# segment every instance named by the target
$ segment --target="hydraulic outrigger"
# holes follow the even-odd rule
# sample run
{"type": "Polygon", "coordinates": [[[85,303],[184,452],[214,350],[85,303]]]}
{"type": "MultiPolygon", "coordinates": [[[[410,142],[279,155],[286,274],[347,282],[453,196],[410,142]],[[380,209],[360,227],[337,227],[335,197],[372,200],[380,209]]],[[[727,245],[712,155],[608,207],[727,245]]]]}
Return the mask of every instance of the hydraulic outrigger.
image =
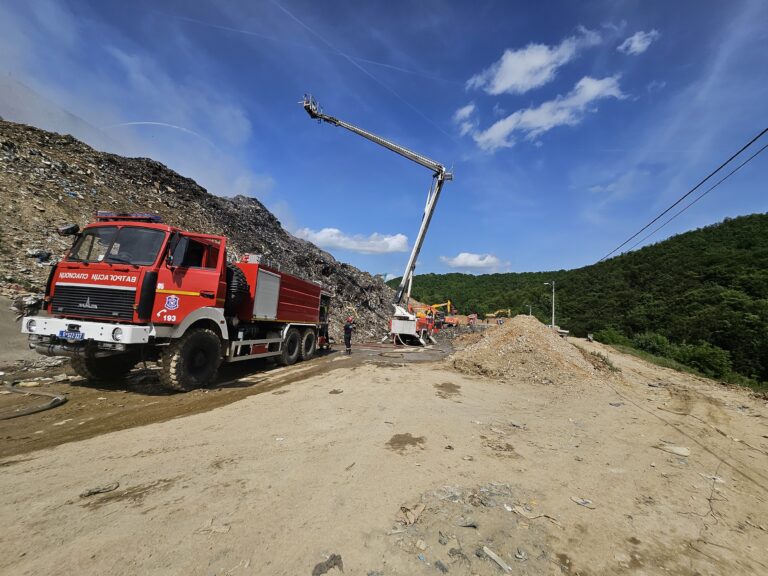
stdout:
{"type": "Polygon", "coordinates": [[[324,113],[311,95],[304,95],[303,106],[311,118],[344,128],[431,170],[433,174],[433,179],[429,190],[419,231],[412,251],[393,301],[394,311],[391,321],[389,339],[414,340],[425,346],[427,338],[434,341],[429,333],[424,330],[417,330],[417,317],[406,309],[410,294],[416,262],[443,186],[445,182],[453,179],[453,175],[441,164],[363,129],[324,113]],[[401,305],[405,296],[406,306],[401,305]]]}

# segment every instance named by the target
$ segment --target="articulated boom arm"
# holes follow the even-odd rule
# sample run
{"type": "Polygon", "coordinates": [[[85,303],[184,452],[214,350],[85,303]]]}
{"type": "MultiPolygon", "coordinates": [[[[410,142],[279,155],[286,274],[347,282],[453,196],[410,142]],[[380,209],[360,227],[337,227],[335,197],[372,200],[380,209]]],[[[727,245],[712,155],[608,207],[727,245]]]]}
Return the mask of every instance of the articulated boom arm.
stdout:
{"type": "Polygon", "coordinates": [[[433,171],[433,182],[429,191],[422,221],[413,249],[393,302],[397,310],[402,301],[407,287],[410,294],[410,285],[418,256],[443,186],[444,182],[453,179],[453,175],[441,164],[392,142],[344,121],[326,114],[321,110],[313,96],[305,95],[303,102],[303,106],[311,118],[326,122],[346,129],[388,149],[412,161],[433,171]]]}

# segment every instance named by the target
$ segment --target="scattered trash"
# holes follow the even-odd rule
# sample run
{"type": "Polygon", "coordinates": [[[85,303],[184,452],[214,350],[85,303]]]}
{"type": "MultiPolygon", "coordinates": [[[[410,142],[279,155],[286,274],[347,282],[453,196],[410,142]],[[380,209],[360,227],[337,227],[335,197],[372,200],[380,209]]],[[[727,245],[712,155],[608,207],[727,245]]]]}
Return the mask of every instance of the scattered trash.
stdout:
{"type": "Polygon", "coordinates": [[[522,430],[526,430],[527,429],[525,424],[520,425],[513,422],[509,422],[509,425],[514,428],[522,430]]]}
{"type": "Polygon", "coordinates": [[[594,509],[596,508],[593,504],[591,500],[586,499],[573,496],[569,498],[575,503],[586,508],[590,509],[594,509]]]}
{"type": "Polygon", "coordinates": [[[281,442],[279,441],[283,441],[286,439],[283,437],[277,437],[276,436],[275,441],[281,442]]]}
{"type": "Polygon", "coordinates": [[[435,561],[434,566],[442,573],[448,573],[448,569],[442,561],[439,560],[435,561]]]}
{"type": "Polygon", "coordinates": [[[609,405],[614,407],[618,407],[623,406],[623,402],[610,402],[609,405]]]}
{"type": "Polygon", "coordinates": [[[345,468],[346,472],[347,471],[351,470],[355,465],[356,463],[355,461],[345,468]]]}
{"type": "Polygon", "coordinates": [[[514,508],[507,504],[503,504],[504,508],[507,512],[512,512],[514,508]]]}
{"type": "Polygon", "coordinates": [[[579,462],[583,461],[583,458],[579,456],[575,456],[574,459],[579,462]]]}
{"type": "Polygon", "coordinates": [[[418,539],[415,545],[418,549],[423,551],[426,550],[427,546],[425,542],[421,539],[418,539]]]}
{"type": "Polygon", "coordinates": [[[475,459],[472,456],[468,455],[463,457],[463,460],[468,461],[472,461],[475,459]]]}
{"type": "Polygon", "coordinates": [[[439,544],[444,545],[446,545],[448,541],[448,538],[441,532],[443,531],[439,531],[439,536],[438,540],[439,544]]]}
{"type": "Polygon", "coordinates": [[[425,508],[425,504],[418,504],[410,508],[402,505],[397,516],[398,521],[407,526],[409,526],[417,522],[419,517],[425,508]]]}
{"type": "Polygon", "coordinates": [[[312,576],[322,576],[332,569],[337,567],[342,572],[344,571],[343,566],[342,557],[338,554],[331,554],[326,561],[316,564],[312,571],[312,576]]]}
{"type": "Polygon", "coordinates": [[[339,389],[334,389],[330,391],[329,394],[333,394],[334,395],[343,393],[343,390],[339,389]]]}
{"type": "Polygon", "coordinates": [[[466,528],[470,528],[477,529],[478,527],[477,521],[471,518],[467,518],[462,520],[461,520],[458,525],[458,526],[466,528]]]}
{"type": "Polygon", "coordinates": [[[102,401],[107,400],[107,398],[105,397],[98,397],[97,400],[102,401]]]}
{"type": "Polygon", "coordinates": [[[60,426],[68,422],[74,420],[71,418],[69,418],[53,424],[53,426],[60,426]]]}
{"type": "Polygon", "coordinates": [[[451,548],[448,553],[449,557],[455,561],[459,560],[469,562],[469,560],[465,554],[461,550],[457,548],[451,548]]]}
{"type": "Polygon", "coordinates": [[[229,524],[214,524],[214,520],[215,519],[211,518],[206,525],[196,530],[195,529],[195,533],[201,534],[224,533],[228,533],[231,528],[229,524]]]}
{"type": "Polygon", "coordinates": [[[40,381],[22,381],[15,385],[20,388],[27,388],[38,387],[42,384],[41,383],[40,381]]]}
{"type": "Polygon", "coordinates": [[[454,449],[452,445],[446,445],[445,448],[447,450],[452,450],[454,449]]]}
{"type": "Polygon", "coordinates": [[[526,510],[521,506],[518,505],[513,507],[513,511],[517,514],[529,520],[534,520],[540,518],[544,518],[549,520],[555,524],[561,526],[557,520],[557,519],[547,514],[542,513],[538,514],[535,514],[526,510]]]}
{"type": "Polygon", "coordinates": [[[690,456],[690,449],[686,447],[677,446],[666,444],[659,444],[654,447],[660,450],[673,454],[684,457],[690,456]]]}
{"type": "Polygon", "coordinates": [[[119,482],[114,482],[107,484],[103,485],[92,488],[85,491],[80,494],[80,498],[86,498],[95,495],[110,492],[116,490],[120,486],[119,482]]]}
{"type": "Polygon", "coordinates": [[[528,554],[523,550],[518,547],[516,552],[515,554],[515,558],[521,561],[526,561],[528,558],[528,554]]]}
{"type": "Polygon", "coordinates": [[[53,382],[60,382],[69,381],[70,377],[66,374],[62,373],[57,375],[52,378],[53,382]]]}
{"type": "Polygon", "coordinates": [[[426,556],[425,558],[424,554],[418,554],[418,559],[423,562],[426,562],[426,556]]]}
{"type": "Polygon", "coordinates": [[[714,475],[708,475],[703,473],[699,473],[699,475],[706,479],[714,481],[716,483],[724,484],[725,482],[721,477],[714,475]]]}
{"type": "Polygon", "coordinates": [[[498,564],[501,569],[506,573],[511,573],[512,569],[505,561],[490,549],[486,546],[483,546],[482,550],[488,557],[498,564]]]}

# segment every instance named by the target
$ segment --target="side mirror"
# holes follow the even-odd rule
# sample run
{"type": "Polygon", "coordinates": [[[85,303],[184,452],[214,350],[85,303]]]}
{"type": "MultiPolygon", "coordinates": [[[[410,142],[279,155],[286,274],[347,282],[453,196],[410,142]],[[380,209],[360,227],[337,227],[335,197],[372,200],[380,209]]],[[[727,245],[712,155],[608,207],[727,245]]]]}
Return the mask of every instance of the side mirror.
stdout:
{"type": "Polygon", "coordinates": [[[73,236],[78,234],[80,230],[79,226],[76,224],[66,224],[62,226],[57,228],[57,233],[61,236],[73,236]]]}

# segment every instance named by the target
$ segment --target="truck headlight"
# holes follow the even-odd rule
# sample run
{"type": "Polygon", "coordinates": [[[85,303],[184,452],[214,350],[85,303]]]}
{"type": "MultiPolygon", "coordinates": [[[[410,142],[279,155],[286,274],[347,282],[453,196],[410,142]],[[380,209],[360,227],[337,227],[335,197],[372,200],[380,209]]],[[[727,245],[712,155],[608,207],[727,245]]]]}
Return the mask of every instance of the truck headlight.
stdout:
{"type": "Polygon", "coordinates": [[[122,328],[118,327],[112,331],[112,338],[114,341],[118,341],[118,342],[122,340],[123,333],[122,328]]]}
{"type": "Polygon", "coordinates": [[[26,324],[26,328],[28,332],[35,332],[36,330],[36,324],[37,324],[35,319],[29,319],[26,324]]]}

